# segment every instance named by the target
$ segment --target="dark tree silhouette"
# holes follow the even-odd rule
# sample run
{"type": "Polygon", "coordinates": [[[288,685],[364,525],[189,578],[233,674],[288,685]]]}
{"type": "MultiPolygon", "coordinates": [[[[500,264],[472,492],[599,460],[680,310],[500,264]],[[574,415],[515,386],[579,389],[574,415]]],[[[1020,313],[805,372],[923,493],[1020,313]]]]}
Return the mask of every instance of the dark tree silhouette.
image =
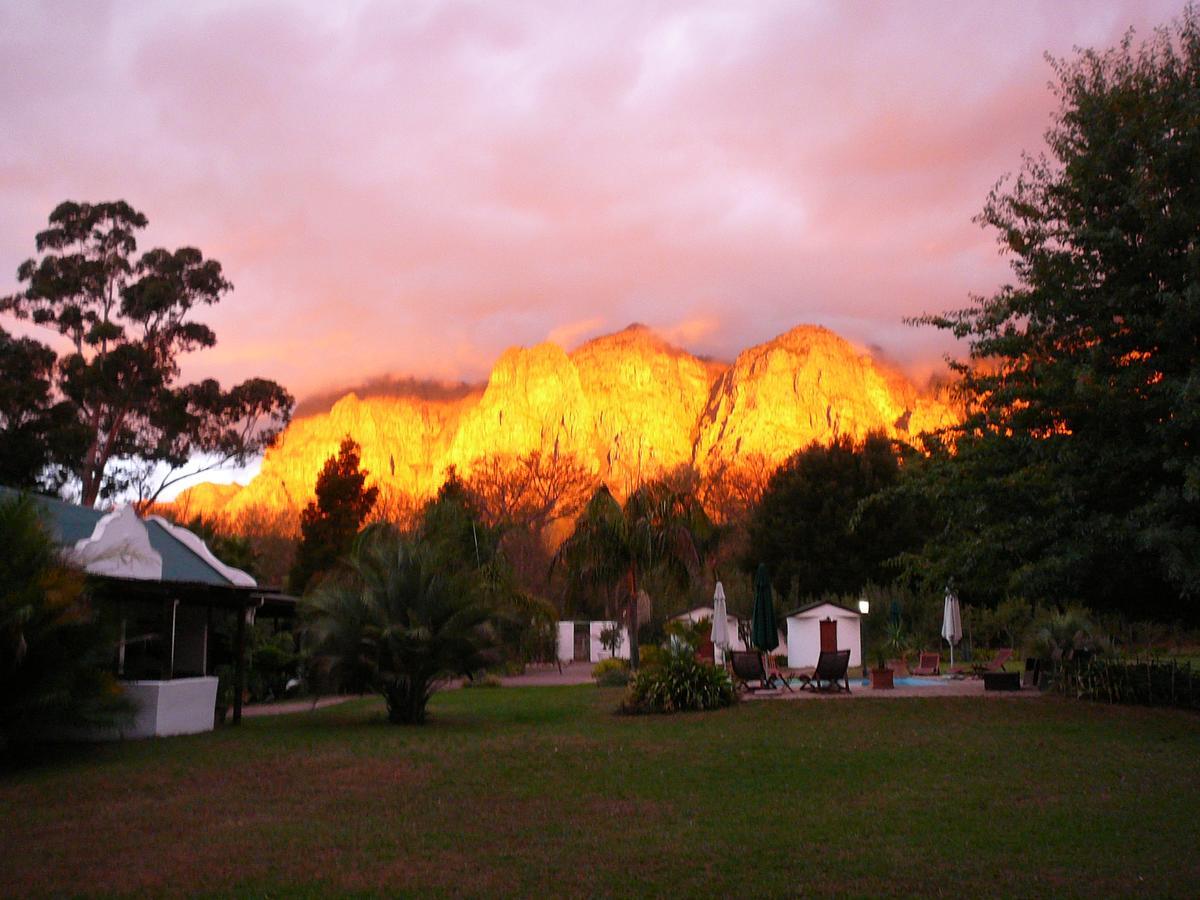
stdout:
{"type": "Polygon", "coordinates": [[[355,538],[374,505],[378,495],[378,487],[366,487],[367,471],[360,468],[360,446],[348,435],[342,442],[337,455],[327,459],[317,480],[314,500],[309,502],[301,514],[301,539],[295,562],[289,576],[289,589],[296,594],[303,594],[315,577],[334,568],[340,558],[350,551],[355,538]]]}

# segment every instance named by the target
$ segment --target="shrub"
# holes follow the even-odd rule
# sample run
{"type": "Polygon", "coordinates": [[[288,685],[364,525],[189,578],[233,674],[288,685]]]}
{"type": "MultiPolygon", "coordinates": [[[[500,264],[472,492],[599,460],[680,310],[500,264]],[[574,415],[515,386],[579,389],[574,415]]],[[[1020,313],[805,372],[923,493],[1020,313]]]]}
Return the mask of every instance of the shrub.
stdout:
{"type": "Polygon", "coordinates": [[[467,679],[463,684],[463,688],[498,688],[503,686],[500,677],[494,674],[486,674],[472,679],[467,679]]]}
{"type": "Polygon", "coordinates": [[[624,686],[629,682],[630,668],[628,661],[622,659],[610,658],[597,663],[592,672],[592,676],[600,686],[624,686]]]}
{"type": "Polygon", "coordinates": [[[1053,674],[1052,688],[1067,696],[1106,703],[1173,707],[1200,711],[1200,672],[1196,672],[1190,663],[1181,664],[1173,660],[1123,660],[1100,658],[1085,658],[1081,662],[1069,661],[1059,666],[1053,674]]]}
{"type": "Polygon", "coordinates": [[[83,575],[65,564],[55,543],[41,523],[33,503],[25,497],[0,501],[0,743],[51,736],[73,728],[114,725],[130,715],[132,707],[109,668],[116,642],[97,617],[84,590],[83,575]]]}
{"type": "Polygon", "coordinates": [[[691,647],[686,641],[675,639],[667,646],[662,666],[639,671],[631,683],[621,707],[622,712],[633,714],[664,713],[711,710],[731,705],[736,701],[735,689],[726,671],[722,668],[698,662],[691,647]]]}
{"type": "Polygon", "coordinates": [[[650,668],[661,667],[665,661],[665,654],[661,647],[657,645],[648,644],[639,646],[640,662],[642,668],[650,668]]]}

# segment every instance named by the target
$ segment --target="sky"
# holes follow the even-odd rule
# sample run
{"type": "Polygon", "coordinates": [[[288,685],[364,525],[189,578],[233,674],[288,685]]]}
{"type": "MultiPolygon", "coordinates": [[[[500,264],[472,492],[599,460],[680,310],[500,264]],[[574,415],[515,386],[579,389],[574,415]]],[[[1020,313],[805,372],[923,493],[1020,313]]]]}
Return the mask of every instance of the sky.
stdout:
{"type": "Polygon", "coordinates": [[[802,322],[824,325],[925,377],[953,347],[943,333],[904,325],[903,317],[964,306],[1008,278],[993,235],[972,221],[998,179],[1019,168],[1022,151],[1038,152],[1055,105],[1045,53],[1067,56],[1075,46],[1110,47],[1132,26],[1142,35],[1180,13],[1182,2],[647,2],[217,2],[4,1],[0,19],[0,294],[16,289],[15,271],[58,202],[125,199],[151,220],[140,247],[192,245],[220,261],[236,290],[201,317],[217,331],[218,346],[185,359],[185,378],[273,377],[301,398],[385,376],[479,381],[506,347],[552,339],[566,346],[641,321],[693,352],[725,360],[802,322]]]}

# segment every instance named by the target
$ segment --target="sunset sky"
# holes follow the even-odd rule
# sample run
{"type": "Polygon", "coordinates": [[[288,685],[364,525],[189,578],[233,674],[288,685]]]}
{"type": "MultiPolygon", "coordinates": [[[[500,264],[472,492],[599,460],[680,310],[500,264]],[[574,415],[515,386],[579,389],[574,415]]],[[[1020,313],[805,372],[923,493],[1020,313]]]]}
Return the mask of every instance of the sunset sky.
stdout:
{"type": "Polygon", "coordinates": [[[384,375],[479,380],[506,346],[554,339],[567,345],[641,320],[692,351],[724,358],[802,322],[818,322],[925,375],[948,347],[943,335],[902,325],[903,316],[963,305],[1007,277],[993,237],[971,222],[996,179],[1018,167],[1021,150],[1038,150],[1054,104],[1044,52],[1066,55],[1074,45],[1109,47],[1132,25],[1141,35],[1180,12],[1181,2],[800,3],[504,2],[30,2],[7,0],[0,16],[0,294],[16,288],[15,270],[59,201],[126,199],[152,220],[141,246],[193,244],[222,262],[236,290],[205,317],[218,333],[219,346],[187,361],[187,377],[275,377],[300,397],[384,375]]]}

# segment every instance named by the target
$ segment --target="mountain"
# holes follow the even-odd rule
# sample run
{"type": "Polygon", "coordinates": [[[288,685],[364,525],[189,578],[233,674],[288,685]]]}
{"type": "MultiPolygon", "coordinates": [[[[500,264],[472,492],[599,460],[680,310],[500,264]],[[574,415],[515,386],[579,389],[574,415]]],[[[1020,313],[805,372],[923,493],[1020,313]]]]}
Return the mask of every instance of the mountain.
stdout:
{"type": "Polygon", "coordinates": [[[236,512],[259,504],[281,510],[299,508],[311,498],[319,470],[347,433],[361,444],[363,465],[385,495],[429,496],[436,491],[452,465],[465,474],[483,457],[526,454],[534,450],[572,453],[617,491],[685,463],[703,472],[757,454],[776,464],[812,441],[827,442],[840,433],[860,438],[873,429],[910,441],[920,432],[951,423],[956,414],[944,401],[922,394],[903,376],[825,328],[803,325],[740,354],[731,366],[704,360],[668,343],[643,325],[633,326],[588,342],[569,353],[553,343],[507,350],[498,360],[485,387],[448,396],[431,392],[391,397],[342,396],[328,411],[297,418],[265,456],[259,475],[247,487],[201,485],[182,493],[175,503],[190,512],[236,512]]]}

